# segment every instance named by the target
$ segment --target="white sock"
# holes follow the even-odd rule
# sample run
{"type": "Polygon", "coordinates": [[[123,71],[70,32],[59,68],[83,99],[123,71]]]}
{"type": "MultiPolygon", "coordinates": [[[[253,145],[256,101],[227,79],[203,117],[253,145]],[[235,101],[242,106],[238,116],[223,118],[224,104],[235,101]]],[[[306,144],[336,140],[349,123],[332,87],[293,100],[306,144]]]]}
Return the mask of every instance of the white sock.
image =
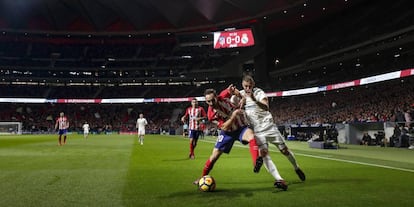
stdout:
{"type": "MultiPolygon", "coordinates": [[[[289,154],[287,155],[286,155],[282,153],[284,155],[285,155],[290,162],[293,166],[295,170],[299,168],[299,167],[296,161],[294,154],[288,149],[289,154]]],[[[281,152],[283,148],[284,149],[288,147],[284,144],[280,145],[276,144],[274,144],[281,152]]]]}
{"type": "Polygon", "coordinates": [[[264,157],[263,158],[263,159],[265,167],[270,174],[277,180],[283,180],[283,179],[279,173],[276,166],[269,155],[268,155],[264,157]]]}
{"type": "Polygon", "coordinates": [[[289,150],[287,151],[289,151],[289,155],[285,155],[289,161],[290,161],[293,166],[295,170],[299,168],[299,167],[296,161],[294,154],[289,150]]]}

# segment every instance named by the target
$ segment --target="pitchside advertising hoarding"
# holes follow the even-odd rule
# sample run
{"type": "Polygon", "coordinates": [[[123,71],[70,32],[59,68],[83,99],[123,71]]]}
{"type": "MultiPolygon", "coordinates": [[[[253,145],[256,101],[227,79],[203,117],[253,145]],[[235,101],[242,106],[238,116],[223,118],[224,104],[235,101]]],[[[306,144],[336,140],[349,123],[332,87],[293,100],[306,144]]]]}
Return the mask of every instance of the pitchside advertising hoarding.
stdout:
{"type": "MultiPolygon", "coordinates": [[[[166,98],[133,98],[111,99],[56,99],[34,98],[4,98],[0,97],[0,103],[46,103],[69,104],[79,103],[86,104],[112,104],[127,103],[131,104],[148,103],[161,103],[184,102],[190,102],[194,98],[195,98],[199,101],[205,101],[205,97],[202,96],[198,97],[188,97],[166,98]]],[[[350,87],[354,87],[358,86],[363,85],[401,78],[409,76],[414,76],[414,68],[410,68],[408,69],[402,70],[378,75],[350,81],[323,86],[291,90],[286,91],[268,92],[265,94],[269,97],[274,97],[291,96],[315,93],[319,92],[328,91],[350,87]]]]}
{"type": "Polygon", "coordinates": [[[217,49],[227,48],[244,47],[253,46],[255,43],[253,34],[251,29],[247,27],[247,29],[230,30],[224,31],[214,32],[214,48],[217,49]]]}

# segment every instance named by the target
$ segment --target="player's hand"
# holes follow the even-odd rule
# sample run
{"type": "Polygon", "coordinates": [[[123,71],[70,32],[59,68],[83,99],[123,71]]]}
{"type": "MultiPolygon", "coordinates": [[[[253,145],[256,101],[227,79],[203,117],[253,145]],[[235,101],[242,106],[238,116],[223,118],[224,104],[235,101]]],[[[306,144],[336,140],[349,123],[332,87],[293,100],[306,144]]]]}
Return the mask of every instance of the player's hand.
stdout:
{"type": "Polygon", "coordinates": [[[236,87],[232,84],[231,83],[228,87],[229,93],[233,95],[235,90],[236,90],[236,87]]]}
{"type": "Polygon", "coordinates": [[[243,113],[242,109],[237,109],[233,111],[232,114],[233,117],[237,116],[243,113]]]}
{"type": "Polygon", "coordinates": [[[243,109],[246,103],[246,99],[243,95],[239,102],[239,105],[240,109],[243,109]]]}

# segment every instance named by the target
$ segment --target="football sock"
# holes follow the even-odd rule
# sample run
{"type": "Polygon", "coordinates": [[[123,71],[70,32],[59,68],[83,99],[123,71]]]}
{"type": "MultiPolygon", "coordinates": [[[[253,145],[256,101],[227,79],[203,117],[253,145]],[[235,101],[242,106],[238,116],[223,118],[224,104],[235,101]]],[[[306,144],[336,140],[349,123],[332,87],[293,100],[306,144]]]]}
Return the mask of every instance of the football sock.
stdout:
{"type": "Polygon", "coordinates": [[[59,145],[61,145],[61,136],[59,136],[59,145]]]}
{"type": "Polygon", "coordinates": [[[67,136],[64,136],[64,143],[66,143],[66,140],[67,136]]]}
{"type": "Polygon", "coordinates": [[[190,142],[190,155],[193,155],[194,153],[194,147],[193,142],[190,142]]]}
{"type": "Polygon", "coordinates": [[[269,155],[268,155],[264,157],[263,158],[263,159],[265,167],[270,174],[276,179],[274,180],[283,180],[283,179],[279,173],[277,168],[276,166],[269,155]]]}
{"type": "Polygon", "coordinates": [[[253,166],[255,166],[255,163],[257,158],[259,154],[258,147],[255,139],[252,139],[249,143],[249,147],[250,153],[252,157],[253,162],[253,166]]]}
{"type": "Polygon", "coordinates": [[[288,149],[289,154],[287,155],[285,155],[291,163],[295,169],[298,169],[299,167],[296,161],[294,154],[289,150],[288,149]]]}
{"type": "Polygon", "coordinates": [[[205,164],[202,174],[202,176],[207,175],[208,175],[210,171],[211,171],[213,167],[215,162],[211,162],[211,161],[212,160],[208,159],[205,164]]]}
{"type": "Polygon", "coordinates": [[[193,140],[192,145],[193,151],[193,155],[194,153],[194,151],[197,145],[197,144],[196,140],[193,140]]]}

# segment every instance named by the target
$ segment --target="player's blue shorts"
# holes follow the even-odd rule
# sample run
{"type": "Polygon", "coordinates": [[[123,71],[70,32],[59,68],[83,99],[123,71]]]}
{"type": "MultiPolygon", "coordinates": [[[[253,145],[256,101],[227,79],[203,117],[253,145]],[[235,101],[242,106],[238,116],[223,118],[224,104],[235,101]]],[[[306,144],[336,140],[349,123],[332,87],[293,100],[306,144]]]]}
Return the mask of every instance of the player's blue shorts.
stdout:
{"type": "Polygon", "coordinates": [[[59,129],[58,134],[61,135],[66,135],[67,133],[67,129],[59,129]]]}
{"type": "Polygon", "coordinates": [[[220,131],[220,135],[219,133],[215,146],[215,148],[216,148],[223,152],[228,154],[230,152],[235,141],[237,140],[243,143],[242,138],[245,132],[248,128],[247,125],[246,127],[242,127],[239,129],[235,131],[228,132],[222,131],[220,131]]]}
{"type": "Polygon", "coordinates": [[[190,130],[189,133],[189,138],[198,139],[200,135],[200,132],[202,131],[196,130],[190,130]]]}

